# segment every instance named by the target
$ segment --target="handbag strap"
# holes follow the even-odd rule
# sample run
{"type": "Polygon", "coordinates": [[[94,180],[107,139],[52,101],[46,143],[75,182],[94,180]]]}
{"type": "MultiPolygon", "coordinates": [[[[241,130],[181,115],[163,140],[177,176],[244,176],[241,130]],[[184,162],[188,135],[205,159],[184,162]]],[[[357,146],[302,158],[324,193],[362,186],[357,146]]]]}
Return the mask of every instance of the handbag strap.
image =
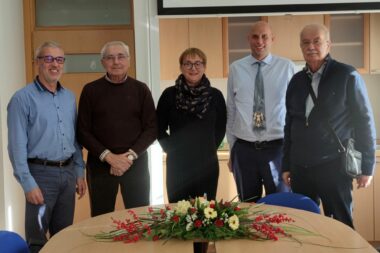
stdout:
{"type": "MultiPolygon", "coordinates": [[[[338,152],[345,152],[346,150],[346,149],[339,138],[328,120],[327,118],[325,121],[331,134],[332,134],[336,143],[338,144],[339,148],[338,152]]],[[[311,82],[308,82],[308,86],[309,92],[314,104],[314,106],[317,106],[317,98],[311,84],[311,82]]],[[[320,110],[324,111],[322,106],[321,108],[320,106],[320,110]]],[[[327,115],[329,114],[324,114],[327,115]]]]}

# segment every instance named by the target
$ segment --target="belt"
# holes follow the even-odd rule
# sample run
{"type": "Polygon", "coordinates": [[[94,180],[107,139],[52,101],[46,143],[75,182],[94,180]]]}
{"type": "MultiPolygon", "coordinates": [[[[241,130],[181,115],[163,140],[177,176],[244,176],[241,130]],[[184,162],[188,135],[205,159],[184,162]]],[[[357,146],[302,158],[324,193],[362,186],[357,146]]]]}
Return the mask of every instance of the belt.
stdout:
{"type": "Polygon", "coordinates": [[[66,160],[58,161],[53,161],[45,159],[33,158],[28,158],[27,160],[29,163],[42,165],[47,166],[63,167],[68,166],[71,162],[73,158],[71,157],[66,160]]]}
{"type": "Polygon", "coordinates": [[[278,139],[270,141],[258,141],[252,142],[240,139],[237,139],[237,142],[245,144],[247,144],[254,147],[254,148],[258,150],[263,149],[265,149],[277,147],[281,146],[283,143],[283,139],[278,139]]]}

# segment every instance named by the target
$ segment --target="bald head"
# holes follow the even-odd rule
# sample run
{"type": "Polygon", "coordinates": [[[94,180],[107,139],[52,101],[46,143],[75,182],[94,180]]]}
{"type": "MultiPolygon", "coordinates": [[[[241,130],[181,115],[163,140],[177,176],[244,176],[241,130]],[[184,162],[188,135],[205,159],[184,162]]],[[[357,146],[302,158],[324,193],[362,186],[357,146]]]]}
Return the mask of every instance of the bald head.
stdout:
{"type": "Polygon", "coordinates": [[[252,56],[258,60],[263,60],[270,52],[271,46],[274,39],[271,29],[268,23],[263,21],[258,21],[253,24],[249,33],[248,37],[248,41],[250,45],[252,56]]]}
{"type": "Polygon", "coordinates": [[[254,23],[253,23],[251,27],[251,32],[256,32],[258,30],[267,29],[269,33],[272,33],[270,25],[265,21],[258,21],[254,23]]]}

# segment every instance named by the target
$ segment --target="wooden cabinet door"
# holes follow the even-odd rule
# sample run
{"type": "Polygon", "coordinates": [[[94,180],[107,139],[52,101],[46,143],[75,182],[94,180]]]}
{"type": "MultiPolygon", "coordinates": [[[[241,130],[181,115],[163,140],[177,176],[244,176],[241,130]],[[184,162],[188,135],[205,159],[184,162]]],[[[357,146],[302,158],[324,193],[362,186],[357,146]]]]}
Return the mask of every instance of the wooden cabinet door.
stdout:
{"type": "MultiPolygon", "coordinates": [[[[91,30],[51,30],[53,29],[45,30],[35,30],[32,34],[32,38],[33,52],[41,44],[46,41],[53,40],[61,44],[65,52],[65,55],[71,55],[100,54],[100,50],[106,42],[116,40],[124,41],[129,46],[131,58],[131,65],[128,71],[128,75],[135,77],[135,61],[134,38],[134,34],[133,30],[121,29],[97,29],[92,28],[91,30]]],[[[104,75],[104,72],[93,73],[79,72],[73,73],[64,73],[61,78],[61,83],[67,88],[74,92],[78,103],[80,94],[84,85],[89,82],[97,79],[104,75]]],[[[33,72],[33,77],[38,73],[35,69],[33,72]]],[[[66,60],[66,66],[68,63],[66,60]]]]}
{"type": "Polygon", "coordinates": [[[230,201],[231,200],[237,196],[237,191],[235,181],[232,173],[230,172],[228,167],[229,153],[228,151],[221,151],[223,152],[218,152],[219,168],[219,177],[218,182],[217,193],[216,198],[218,201],[222,199],[226,201],[230,201]]]}
{"type": "Polygon", "coordinates": [[[380,241],[380,153],[376,158],[376,168],[374,177],[373,181],[374,191],[374,220],[375,218],[374,225],[374,238],[375,236],[374,241],[380,241]]]}
{"type": "Polygon", "coordinates": [[[185,19],[160,19],[159,23],[160,39],[160,80],[175,80],[180,73],[179,66],[179,56],[184,50],[190,47],[196,47],[204,51],[207,57],[206,75],[211,78],[223,78],[223,63],[222,30],[222,18],[187,18],[185,19]]]}
{"type": "Polygon", "coordinates": [[[185,49],[189,47],[189,19],[159,19],[159,27],[160,35],[159,33],[160,47],[160,80],[175,80],[178,76],[180,72],[179,65],[179,56],[185,49]]]}
{"type": "Polygon", "coordinates": [[[222,18],[198,18],[196,19],[189,19],[189,43],[191,47],[196,47],[200,49],[206,53],[207,59],[206,75],[210,78],[223,78],[223,57],[222,34],[222,18]]]}
{"type": "Polygon", "coordinates": [[[368,188],[363,188],[357,189],[357,185],[356,180],[353,180],[353,215],[354,225],[357,232],[364,238],[369,241],[374,241],[375,222],[374,218],[375,212],[374,202],[375,198],[374,193],[375,184],[374,180],[368,188]]]}
{"type": "Polygon", "coordinates": [[[268,16],[268,22],[272,29],[272,31],[275,37],[274,42],[272,46],[272,53],[276,55],[282,56],[290,59],[294,61],[304,61],[304,59],[299,45],[300,43],[300,32],[303,27],[308,24],[318,23],[319,24],[324,24],[324,15],[309,15],[305,16],[287,15],[285,16],[268,16]]]}
{"type": "Polygon", "coordinates": [[[362,74],[368,74],[369,70],[369,14],[333,14],[329,15],[326,15],[326,22],[330,30],[330,37],[332,44],[330,52],[333,58],[339,61],[353,66],[362,74]]]}
{"type": "Polygon", "coordinates": [[[370,73],[380,73],[380,32],[379,34],[380,28],[380,13],[371,13],[370,16],[370,68],[370,73]]]}

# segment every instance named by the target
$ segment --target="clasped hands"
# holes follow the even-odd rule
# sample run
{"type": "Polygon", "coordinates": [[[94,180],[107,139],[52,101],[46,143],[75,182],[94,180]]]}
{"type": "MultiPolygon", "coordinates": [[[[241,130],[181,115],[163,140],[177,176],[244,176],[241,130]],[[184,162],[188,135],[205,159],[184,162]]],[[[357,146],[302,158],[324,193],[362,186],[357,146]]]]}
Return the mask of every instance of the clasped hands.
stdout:
{"type": "Polygon", "coordinates": [[[118,154],[110,153],[106,155],[105,160],[105,161],[111,165],[110,172],[111,175],[118,176],[122,176],[125,172],[129,170],[133,163],[134,162],[127,157],[132,153],[128,151],[122,154],[118,154]]]}

